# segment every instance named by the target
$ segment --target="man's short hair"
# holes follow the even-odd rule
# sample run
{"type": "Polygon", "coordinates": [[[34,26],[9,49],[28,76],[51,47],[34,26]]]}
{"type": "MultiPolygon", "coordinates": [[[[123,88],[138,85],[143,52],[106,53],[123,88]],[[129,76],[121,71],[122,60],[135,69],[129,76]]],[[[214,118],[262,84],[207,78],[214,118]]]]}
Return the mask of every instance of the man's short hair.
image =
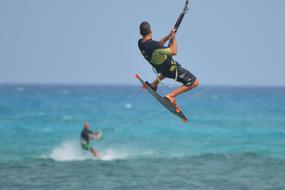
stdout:
{"type": "Polygon", "coordinates": [[[145,21],[141,23],[140,26],[140,34],[143,36],[145,36],[151,33],[152,31],[151,32],[151,27],[149,23],[146,21],[145,21]]]}

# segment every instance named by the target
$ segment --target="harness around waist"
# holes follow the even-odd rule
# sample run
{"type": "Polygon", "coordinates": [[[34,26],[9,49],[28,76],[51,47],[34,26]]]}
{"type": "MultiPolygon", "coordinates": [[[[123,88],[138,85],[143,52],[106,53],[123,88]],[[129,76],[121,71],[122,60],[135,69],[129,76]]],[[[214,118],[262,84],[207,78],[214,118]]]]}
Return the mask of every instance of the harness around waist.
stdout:
{"type": "Polygon", "coordinates": [[[165,62],[161,64],[157,65],[152,63],[151,64],[155,69],[158,73],[162,73],[163,75],[163,73],[168,71],[173,72],[176,70],[176,66],[177,66],[175,61],[173,60],[172,59],[169,63],[165,62]]]}

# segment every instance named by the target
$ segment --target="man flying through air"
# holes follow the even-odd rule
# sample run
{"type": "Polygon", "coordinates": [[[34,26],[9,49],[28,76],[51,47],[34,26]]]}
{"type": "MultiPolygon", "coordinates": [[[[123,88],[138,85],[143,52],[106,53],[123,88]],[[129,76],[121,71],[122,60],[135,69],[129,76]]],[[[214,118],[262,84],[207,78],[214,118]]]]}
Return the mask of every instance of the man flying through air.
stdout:
{"type": "Polygon", "coordinates": [[[142,36],[138,43],[139,48],[145,59],[151,64],[158,74],[156,79],[151,83],[152,88],[156,91],[157,87],[161,80],[166,78],[170,78],[175,80],[183,84],[183,85],[174,90],[165,96],[176,108],[176,102],[175,97],[178,95],[195,88],[199,85],[199,82],[193,74],[184,68],[177,62],[171,57],[177,54],[176,30],[172,30],[169,34],[160,40],[156,41],[152,40],[152,32],[150,24],[145,21],[140,24],[140,33],[142,36]],[[169,47],[165,47],[164,44],[172,38],[172,42],[169,47]]]}

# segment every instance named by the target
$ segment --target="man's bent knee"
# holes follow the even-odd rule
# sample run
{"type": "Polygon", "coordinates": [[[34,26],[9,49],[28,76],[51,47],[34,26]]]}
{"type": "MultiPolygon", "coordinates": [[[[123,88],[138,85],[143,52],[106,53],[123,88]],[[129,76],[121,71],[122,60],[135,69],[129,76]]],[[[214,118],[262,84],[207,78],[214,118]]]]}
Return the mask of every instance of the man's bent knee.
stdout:
{"type": "Polygon", "coordinates": [[[194,80],[196,81],[190,86],[193,88],[194,88],[198,87],[200,83],[198,79],[194,80]]]}

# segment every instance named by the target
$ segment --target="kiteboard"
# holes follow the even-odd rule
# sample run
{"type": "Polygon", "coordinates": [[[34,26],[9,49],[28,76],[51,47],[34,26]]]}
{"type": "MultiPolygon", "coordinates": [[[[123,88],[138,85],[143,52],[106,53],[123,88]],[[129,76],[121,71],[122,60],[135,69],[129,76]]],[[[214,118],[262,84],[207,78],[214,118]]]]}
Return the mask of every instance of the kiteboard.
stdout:
{"type": "Polygon", "coordinates": [[[182,119],[183,122],[187,122],[188,120],[179,107],[177,106],[172,105],[170,101],[165,97],[160,96],[156,91],[154,91],[150,84],[146,81],[145,81],[138,75],[134,76],[140,81],[143,86],[143,88],[147,90],[158,102],[168,110],[174,114],[175,115],[182,119]]]}

